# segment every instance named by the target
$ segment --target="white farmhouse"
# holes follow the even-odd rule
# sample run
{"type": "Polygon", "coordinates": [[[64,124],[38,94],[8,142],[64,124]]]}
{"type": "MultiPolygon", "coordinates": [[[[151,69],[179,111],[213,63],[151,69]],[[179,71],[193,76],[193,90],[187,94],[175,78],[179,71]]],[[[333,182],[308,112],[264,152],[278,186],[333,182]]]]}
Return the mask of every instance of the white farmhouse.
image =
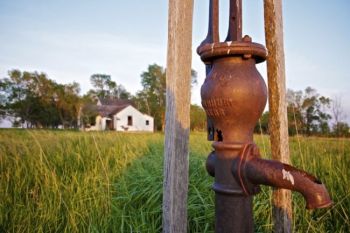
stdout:
{"type": "Polygon", "coordinates": [[[131,102],[126,100],[106,99],[99,99],[96,106],[93,107],[97,113],[95,123],[96,124],[85,129],[88,131],[93,130],[97,130],[99,131],[104,130],[127,131],[141,131],[154,132],[154,118],[148,115],[142,113],[133,106],[131,102]]]}

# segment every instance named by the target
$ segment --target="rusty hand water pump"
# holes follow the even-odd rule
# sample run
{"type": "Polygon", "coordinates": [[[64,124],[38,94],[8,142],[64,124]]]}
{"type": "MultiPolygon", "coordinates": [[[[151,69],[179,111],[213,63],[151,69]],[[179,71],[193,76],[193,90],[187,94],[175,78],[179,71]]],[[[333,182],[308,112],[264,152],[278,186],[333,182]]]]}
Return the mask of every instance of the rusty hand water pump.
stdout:
{"type": "Polygon", "coordinates": [[[267,99],[267,89],[263,79],[257,70],[256,64],[265,61],[267,53],[264,46],[253,42],[249,36],[242,37],[242,0],[230,0],[229,26],[227,38],[224,42],[219,42],[218,21],[218,0],[210,0],[209,15],[209,24],[208,35],[198,48],[197,51],[206,66],[207,76],[201,88],[202,105],[207,115],[208,123],[208,140],[214,141],[213,145],[214,151],[208,156],[206,167],[209,174],[216,178],[212,188],[215,192],[215,211],[216,215],[215,228],[216,232],[224,233],[239,232],[253,232],[252,196],[260,191],[259,184],[298,191],[305,197],[307,209],[321,208],[330,206],[332,202],[325,187],[318,179],[303,171],[277,161],[261,159],[258,148],[253,141],[253,133],[254,127],[265,107],[267,99]]]}

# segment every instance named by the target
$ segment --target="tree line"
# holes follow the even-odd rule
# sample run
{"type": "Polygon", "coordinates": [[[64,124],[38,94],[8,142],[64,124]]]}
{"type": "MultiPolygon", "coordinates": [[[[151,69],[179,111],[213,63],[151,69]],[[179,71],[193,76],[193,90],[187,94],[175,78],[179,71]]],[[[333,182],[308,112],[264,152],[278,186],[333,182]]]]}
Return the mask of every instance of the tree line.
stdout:
{"type": "MultiPolygon", "coordinates": [[[[156,64],[152,64],[140,75],[141,81],[142,89],[134,95],[127,91],[124,86],[113,81],[110,75],[104,74],[91,74],[90,81],[93,87],[86,93],[82,95],[79,83],[60,84],[48,77],[45,73],[31,72],[16,70],[12,70],[8,72],[8,77],[0,79],[0,118],[11,117],[13,126],[24,126],[28,128],[78,128],[81,124],[93,122],[96,115],[95,112],[84,111],[84,106],[96,103],[97,98],[120,99],[131,100],[140,111],[155,118],[155,130],[163,130],[165,122],[166,82],[166,70],[162,67],[156,64]]],[[[196,105],[191,105],[191,130],[203,130],[205,126],[205,114],[202,108],[196,105]]],[[[193,83],[196,83],[196,72],[192,70],[193,83]]]]}
{"type": "Polygon", "coordinates": [[[60,84],[49,78],[43,73],[22,71],[16,70],[11,70],[8,77],[0,79],[0,116],[4,117],[9,116],[14,118],[13,125],[18,126],[24,124],[30,128],[57,128],[59,125],[75,127],[77,126],[77,117],[81,104],[81,99],[78,95],[80,91],[80,85],[75,82],[68,84],[60,84]]]}
{"type": "MultiPolygon", "coordinates": [[[[93,122],[97,113],[84,111],[84,106],[96,103],[96,97],[103,98],[131,100],[140,111],[154,117],[155,129],[160,131],[164,130],[165,118],[166,88],[166,69],[156,64],[152,64],[139,76],[142,88],[133,95],[122,85],[114,82],[109,74],[94,74],[89,78],[93,88],[84,94],[80,93],[80,84],[75,82],[67,84],[61,84],[51,79],[44,73],[10,70],[7,77],[0,79],[0,117],[12,116],[14,126],[24,125],[30,128],[56,128],[60,126],[64,128],[78,128],[81,124],[93,122]]],[[[308,87],[303,91],[288,90],[287,95],[288,129],[290,135],[295,135],[318,136],[322,135],[329,136],[349,136],[349,126],[345,121],[345,115],[342,108],[340,98],[331,99],[321,95],[314,88],[308,87]]],[[[191,105],[191,130],[206,131],[206,116],[203,108],[197,105],[191,105]]],[[[254,129],[256,133],[269,134],[269,112],[265,112],[254,129]]],[[[195,85],[197,76],[196,72],[192,70],[192,84],[195,85]]]]}
{"type": "MultiPolygon", "coordinates": [[[[304,91],[296,91],[288,89],[286,98],[287,102],[288,129],[289,135],[321,136],[332,136],[341,137],[350,136],[350,127],[345,121],[345,115],[341,103],[341,98],[338,96],[333,99],[320,95],[317,90],[311,87],[307,87],[304,91]]],[[[255,132],[267,134],[269,133],[269,113],[268,111],[263,114],[255,128],[255,132]]]]}

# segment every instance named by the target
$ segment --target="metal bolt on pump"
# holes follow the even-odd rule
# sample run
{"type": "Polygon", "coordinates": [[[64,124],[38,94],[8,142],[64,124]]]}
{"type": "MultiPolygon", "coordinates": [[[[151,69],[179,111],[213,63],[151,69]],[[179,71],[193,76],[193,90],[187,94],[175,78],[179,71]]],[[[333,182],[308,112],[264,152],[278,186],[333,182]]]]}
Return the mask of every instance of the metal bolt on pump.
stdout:
{"type": "Polygon", "coordinates": [[[220,233],[246,233],[253,232],[252,196],[260,192],[259,184],[298,191],[303,195],[306,201],[306,208],[310,209],[327,207],[333,204],[324,185],[315,177],[303,171],[277,161],[261,159],[259,151],[253,140],[253,130],[266,105],[267,95],[267,89],[264,81],[256,68],[256,64],[265,61],[267,53],[264,46],[253,42],[249,36],[242,37],[242,0],[230,0],[229,24],[228,35],[224,42],[219,42],[218,23],[218,0],[210,0],[208,36],[198,47],[197,51],[206,66],[207,76],[201,88],[202,105],[205,110],[208,121],[208,140],[213,141],[214,151],[209,154],[206,164],[206,169],[211,176],[215,177],[215,181],[212,187],[215,192],[215,232],[220,233]]]}

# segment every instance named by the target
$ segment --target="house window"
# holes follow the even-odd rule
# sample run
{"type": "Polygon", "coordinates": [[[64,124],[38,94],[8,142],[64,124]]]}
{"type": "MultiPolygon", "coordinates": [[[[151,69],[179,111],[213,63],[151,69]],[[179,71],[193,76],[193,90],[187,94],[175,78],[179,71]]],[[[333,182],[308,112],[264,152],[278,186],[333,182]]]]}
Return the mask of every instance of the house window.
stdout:
{"type": "Polygon", "coordinates": [[[149,120],[146,120],[145,123],[148,127],[149,124],[149,120]]]}
{"type": "Polygon", "coordinates": [[[132,116],[128,116],[128,124],[126,125],[131,126],[133,125],[133,121],[132,116]]]}

